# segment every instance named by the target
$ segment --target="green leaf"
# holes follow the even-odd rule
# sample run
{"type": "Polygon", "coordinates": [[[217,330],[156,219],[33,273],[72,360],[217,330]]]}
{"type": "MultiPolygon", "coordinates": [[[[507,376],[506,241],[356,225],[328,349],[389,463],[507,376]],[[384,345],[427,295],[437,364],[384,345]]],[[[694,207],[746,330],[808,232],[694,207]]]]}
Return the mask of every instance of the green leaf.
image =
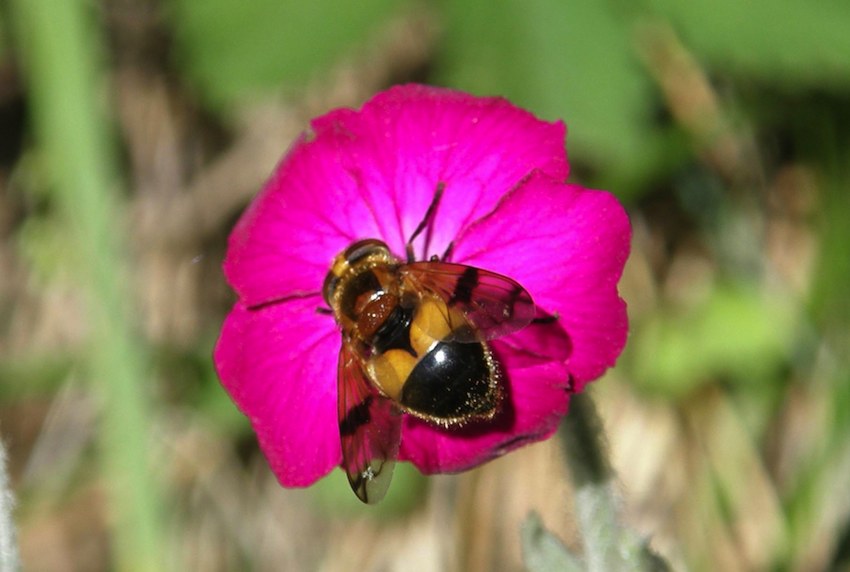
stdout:
{"type": "Polygon", "coordinates": [[[226,105],[238,99],[260,94],[283,87],[297,88],[363,42],[393,14],[393,8],[403,4],[403,0],[361,0],[357,2],[338,2],[331,0],[245,0],[238,2],[227,0],[172,0],[169,5],[179,57],[179,64],[201,90],[203,96],[213,105],[226,105]]]}
{"type": "Polygon", "coordinates": [[[0,402],[27,399],[35,397],[48,397],[54,395],[68,379],[70,373],[75,365],[71,355],[63,352],[58,352],[47,355],[37,353],[27,354],[19,357],[0,360],[0,402]]]}
{"type": "Polygon", "coordinates": [[[605,171],[632,171],[645,168],[646,154],[659,144],[650,130],[649,115],[652,105],[652,91],[641,65],[634,55],[629,24],[613,11],[612,5],[591,0],[469,0],[444,3],[447,31],[437,77],[444,83],[481,94],[503,95],[547,119],[564,119],[569,128],[569,148],[571,154],[605,171]]]}
{"type": "Polygon", "coordinates": [[[532,512],[523,524],[521,530],[523,561],[527,570],[531,572],[582,572],[584,568],[580,561],[565,547],[561,541],[543,526],[539,516],[532,512]]]}
{"type": "Polygon", "coordinates": [[[683,315],[669,316],[659,315],[634,335],[630,353],[635,359],[635,370],[638,381],[646,388],[676,397],[691,390],[699,384],[721,376],[730,376],[739,382],[758,383],[766,379],[786,357],[793,341],[797,322],[794,307],[785,301],[764,296],[756,292],[727,288],[718,288],[706,304],[683,315]]]}
{"type": "Polygon", "coordinates": [[[8,49],[9,43],[7,36],[6,27],[5,23],[3,19],[3,14],[1,9],[0,12],[0,63],[4,63],[1,61],[6,57],[8,49]]]}
{"type": "Polygon", "coordinates": [[[793,85],[825,85],[847,89],[850,85],[850,3],[834,0],[814,3],[804,0],[702,0],[687,2],[675,0],[651,0],[650,4],[662,15],[666,16],[680,32],[688,46],[712,66],[766,79],[774,83],[793,85]]]}

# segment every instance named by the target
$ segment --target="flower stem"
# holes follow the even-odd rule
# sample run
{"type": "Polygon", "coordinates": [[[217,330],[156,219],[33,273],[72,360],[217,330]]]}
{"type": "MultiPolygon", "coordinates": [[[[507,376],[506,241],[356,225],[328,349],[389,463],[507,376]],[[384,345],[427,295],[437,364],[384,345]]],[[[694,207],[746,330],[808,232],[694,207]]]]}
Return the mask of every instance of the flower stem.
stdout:
{"type": "Polygon", "coordinates": [[[159,492],[150,464],[151,413],[141,345],[133,336],[126,261],[126,236],[121,232],[124,216],[115,197],[116,179],[106,126],[101,116],[103,77],[97,72],[99,31],[93,26],[94,4],[79,0],[17,0],[13,4],[18,43],[26,60],[33,115],[49,170],[54,202],[69,225],[70,252],[75,252],[74,269],[86,298],[86,313],[91,333],[85,365],[101,397],[100,458],[110,493],[110,519],[114,524],[114,570],[161,570],[163,532],[159,492]]]}
{"type": "Polygon", "coordinates": [[[6,470],[6,460],[5,445],[0,438],[0,570],[12,572],[20,569],[20,563],[17,549],[15,529],[12,516],[14,505],[14,497],[10,487],[6,470]]]}
{"type": "Polygon", "coordinates": [[[591,398],[586,392],[571,397],[570,409],[559,430],[574,484],[577,516],[584,546],[584,558],[587,572],[600,572],[614,570],[628,570],[643,571],[668,569],[666,563],[650,551],[647,545],[638,535],[621,524],[620,504],[615,493],[615,474],[608,459],[602,423],[591,398]]]}

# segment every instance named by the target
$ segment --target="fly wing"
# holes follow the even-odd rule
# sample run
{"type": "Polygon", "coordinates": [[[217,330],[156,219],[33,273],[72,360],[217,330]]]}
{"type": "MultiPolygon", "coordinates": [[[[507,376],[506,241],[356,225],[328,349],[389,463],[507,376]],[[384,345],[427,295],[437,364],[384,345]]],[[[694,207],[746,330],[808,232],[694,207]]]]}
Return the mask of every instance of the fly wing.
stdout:
{"type": "Polygon", "coordinates": [[[445,304],[444,317],[453,330],[452,339],[462,342],[474,342],[497,338],[519,330],[528,325],[535,316],[535,305],[529,293],[517,282],[505,276],[471,266],[437,261],[426,261],[403,265],[400,269],[402,280],[413,290],[429,293],[438,298],[445,304]],[[473,327],[464,327],[464,321],[473,327]]]}
{"type": "Polygon", "coordinates": [[[384,497],[391,481],[394,465],[398,455],[400,441],[401,415],[391,400],[381,396],[366,377],[360,363],[348,343],[344,342],[340,353],[338,369],[338,411],[343,463],[351,487],[361,501],[371,504],[376,503],[384,497]]]}

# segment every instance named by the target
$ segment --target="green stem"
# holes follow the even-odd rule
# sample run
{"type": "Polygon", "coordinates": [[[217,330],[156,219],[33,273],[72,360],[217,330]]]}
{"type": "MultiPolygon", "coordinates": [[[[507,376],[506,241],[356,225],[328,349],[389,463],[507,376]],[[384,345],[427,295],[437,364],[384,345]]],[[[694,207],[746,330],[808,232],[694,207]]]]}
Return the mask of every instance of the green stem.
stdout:
{"type": "Polygon", "coordinates": [[[17,0],[14,4],[19,44],[26,59],[32,109],[51,175],[56,203],[71,225],[70,239],[78,256],[74,268],[85,289],[91,333],[88,367],[102,397],[103,413],[100,440],[103,468],[110,488],[116,568],[120,570],[161,570],[162,540],[159,493],[150,466],[151,413],[140,345],[131,332],[129,293],[123,280],[127,277],[125,237],[119,230],[124,217],[116,205],[113,164],[98,103],[103,101],[103,77],[97,73],[98,34],[83,9],[93,5],[77,0],[17,0]]]}
{"type": "Polygon", "coordinates": [[[602,424],[592,400],[586,392],[571,397],[569,413],[561,424],[560,431],[575,489],[575,501],[578,521],[584,546],[584,561],[588,572],[603,572],[613,570],[633,570],[637,571],[666,570],[667,566],[660,558],[650,552],[645,543],[632,531],[621,524],[620,506],[615,489],[615,475],[609,461],[602,424]]]}
{"type": "Polygon", "coordinates": [[[0,438],[0,570],[12,572],[20,570],[20,564],[17,547],[14,523],[12,516],[14,507],[14,497],[11,490],[6,469],[6,458],[5,445],[0,438]]]}

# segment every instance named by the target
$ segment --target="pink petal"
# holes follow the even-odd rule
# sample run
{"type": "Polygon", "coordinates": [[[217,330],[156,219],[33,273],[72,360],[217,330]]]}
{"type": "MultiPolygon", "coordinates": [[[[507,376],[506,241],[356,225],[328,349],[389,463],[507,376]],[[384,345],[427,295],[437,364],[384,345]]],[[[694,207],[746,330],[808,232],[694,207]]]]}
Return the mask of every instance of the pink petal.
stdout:
{"type": "MultiPolygon", "coordinates": [[[[403,255],[405,244],[425,214],[440,182],[446,187],[434,220],[427,254],[441,254],[464,226],[492,210],[501,196],[536,168],[559,180],[565,179],[568,169],[564,147],[564,124],[543,122],[501,98],[477,98],[457,91],[407,84],[381,93],[365,104],[362,111],[338,110],[314,120],[312,137],[301,137],[234,231],[224,267],[228,279],[249,307],[270,300],[318,292],[333,257],[357,238],[380,238],[398,255],[403,255]]],[[[425,235],[416,242],[419,258],[426,258],[425,235]]]]}
{"type": "Polygon", "coordinates": [[[547,323],[533,323],[518,332],[499,339],[500,355],[508,359],[512,368],[525,368],[550,362],[566,362],[572,353],[572,343],[568,334],[564,328],[564,323],[560,320],[547,323]]]}
{"type": "Polygon", "coordinates": [[[615,362],[625,343],[627,332],[626,306],[616,289],[628,253],[631,233],[627,215],[615,198],[607,192],[588,190],[576,185],[563,184],[537,172],[508,194],[492,213],[472,224],[456,241],[453,261],[476,266],[504,274],[516,280],[528,290],[537,305],[548,312],[557,314],[572,343],[569,368],[580,390],[587,381],[597,378],[615,362]]]}
{"type": "Polygon", "coordinates": [[[315,310],[321,300],[312,297],[275,304],[256,310],[249,310],[241,303],[236,304],[226,319],[214,353],[214,360],[222,383],[238,406],[251,421],[261,446],[273,471],[283,486],[308,486],[342,462],[336,406],[336,366],[340,340],[331,316],[317,314],[315,310]]]}
{"type": "Polygon", "coordinates": [[[403,252],[403,246],[425,214],[439,182],[445,183],[445,192],[434,220],[432,241],[428,252],[418,251],[419,259],[442,253],[463,226],[493,209],[499,198],[532,170],[539,169],[558,179],[564,180],[569,172],[564,145],[565,128],[562,122],[547,123],[501,98],[480,98],[456,91],[419,85],[404,85],[382,92],[365,104],[356,124],[350,122],[345,125],[365,143],[361,154],[353,158],[352,169],[359,168],[375,204],[393,205],[394,211],[383,213],[397,223],[394,230],[382,236],[394,252],[403,252]]]}
{"type": "Polygon", "coordinates": [[[309,142],[305,136],[296,143],[260,194],[243,214],[231,235],[224,270],[228,280],[248,307],[277,299],[318,293],[334,256],[359,237],[380,235],[379,226],[361,192],[357,182],[340,164],[340,149],[352,143],[343,132],[330,129],[322,132],[309,142]]]}
{"type": "Polygon", "coordinates": [[[568,371],[563,363],[551,362],[526,368],[515,368],[509,356],[502,355],[498,341],[492,345],[501,363],[510,375],[504,380],[505,392],[500,412],[494,420],[487,422],[474,422],[459,428],[443,429],[409,416],[404,419],[400,459],[411,461],[422,472],[427,474],[463,471],[488,461],[526,444],[548,438],[555,430],[561,417],[566,413],[569,397],[567,389],[568,371]]]}

